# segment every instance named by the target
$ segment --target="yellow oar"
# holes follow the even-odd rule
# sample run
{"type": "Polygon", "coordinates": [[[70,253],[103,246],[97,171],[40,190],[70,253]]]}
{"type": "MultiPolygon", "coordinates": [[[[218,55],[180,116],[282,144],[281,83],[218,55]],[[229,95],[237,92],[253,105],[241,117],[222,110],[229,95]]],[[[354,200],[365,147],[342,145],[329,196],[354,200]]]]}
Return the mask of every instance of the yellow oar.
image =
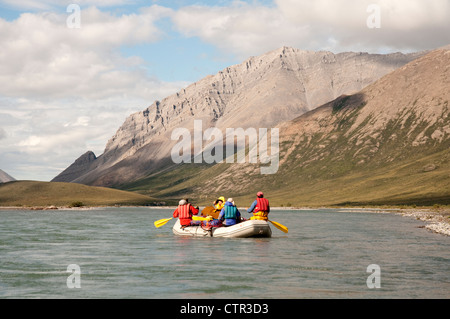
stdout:
{"type": "Polygon", "coordinates": [[[268,221],[270,222],[277,228],[285,233],[288,233],[288,228],[285,226],[277,222],[276,222],[269,220],[268,221]]]}
{"type": "Polygon", "coordinates": [[[168,218],[166,219],[162,219],[154,222],[155,227],[158,228],[164,225],[173,218],[168,218]]]}
{"type": "Polygon", "coordinates": [[[209,218],[197,216],[192,216],[192,219],[198,221],[210,221],[211,219],[209,218]]]}

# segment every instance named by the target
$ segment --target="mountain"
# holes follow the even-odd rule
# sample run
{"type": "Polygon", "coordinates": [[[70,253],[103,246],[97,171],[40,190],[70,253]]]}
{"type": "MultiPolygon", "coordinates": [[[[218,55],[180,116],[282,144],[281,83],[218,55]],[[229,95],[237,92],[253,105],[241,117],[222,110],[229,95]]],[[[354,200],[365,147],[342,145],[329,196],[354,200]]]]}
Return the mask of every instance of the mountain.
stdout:
{"type": "Polygon", "coordinates": [[[77,160],[66,169],[62,173],[58,175],[58,179],[53,181],[64,182],[70,182],[80,176],[81,176],[90,170],[92,164],[97,158],[95,154],[91,151],[88,151],[77,159],[77,160]]]}
{"type": "Polygon", "coordinates": [[[261,175],[258,164],[243,163],[195,166],[184,164],[169,172],[161,172],[127,185],[126,190],[143,191],[150,188],[155,196],[170,197],[174,198],[188,196],[205,203],[212,202],[216,195],[231,196],[242,205],[249,205],[257,191],[262,190],[270,197],[273,205],[282,206],[368,204],[450,204],[450,119],[449,115],[450,93],[450,48],[433,51],[388,74],[356,93],[341,96],[292,120],[279,124],[279,167],[275,175],[261,175]]]}
{"type": "Polygon", "coordinates": [[[213,76],[209,76],[168,97],[161,101],[157,101],[143,111],[131,115],[108,142],[103,154],[96,158],[90,154],[86,160],[86,154],[52,180],[103,186],[116,186],[132,182],[163,170],[174,169],[174,164],[170,157],[171,151],[177,142],[170,138],[175,128],[185,128],[193,132],[194,120],[201,120],[204,128],[215,127],[223,131],[227,128],[270,128],[301,115],[344,94],[356,93],[376,80],[424,54],[425,53],[405,54],[398,53],[384,55],[352,52],[336,54],[329,52],[313,52],[284,47],[258,57],[252,57],[241,64],[229,67],[213,76]]]}
{"type": "Polygon", "coordinates": [[[0,183],[5,183],[13,181],[15,181],[15,179],[8,174],[2,170],[0,168],[0,183]]]}

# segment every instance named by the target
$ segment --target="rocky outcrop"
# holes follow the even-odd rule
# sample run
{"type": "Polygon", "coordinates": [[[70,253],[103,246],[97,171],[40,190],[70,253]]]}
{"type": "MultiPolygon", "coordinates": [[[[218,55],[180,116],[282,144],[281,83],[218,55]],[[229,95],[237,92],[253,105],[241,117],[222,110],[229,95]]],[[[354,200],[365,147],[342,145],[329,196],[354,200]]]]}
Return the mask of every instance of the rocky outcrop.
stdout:
{"type": "Polygon", "coordinates": [[[307,112],[344,94],[351,94],[359,91],[376,80],[422,55],[422,53],[414,54],[404,54],[398,53],[385,55],[362,53],[349,53],[313,52],[284,47],[258,57],[252,57],[241,64],[229,67],[213,76],[209,76],[168,97],[161,101],[157,101],[143,111],[131,115],[108,142],[103,154],[91,164],[79,169],[75,167],[54,179],[60,181],[71,181],[93,185],[112,186],[138,179],[169,165],[170,151],[176,142],[171,140],[171,132],[178,127],[192,129],[194,120],[203,120],[203,128],[216,127],[222,130],[226,128],[273,127],[307,112]]]}
{"type": "Polygon", "coordinates": [[[95,154],[91,151],[88,151],[77,159],[77,160],[61,173],[51,181],[53,182],[70,182],[89,171],[93,168],[93,164],[97,158],[95,154]]]}
{"type": "Polygon", "coordinates": [[[15,181],[17,180],[2,170],[0,168],[0,183],[6,183],[8,182],[15,181]]]}

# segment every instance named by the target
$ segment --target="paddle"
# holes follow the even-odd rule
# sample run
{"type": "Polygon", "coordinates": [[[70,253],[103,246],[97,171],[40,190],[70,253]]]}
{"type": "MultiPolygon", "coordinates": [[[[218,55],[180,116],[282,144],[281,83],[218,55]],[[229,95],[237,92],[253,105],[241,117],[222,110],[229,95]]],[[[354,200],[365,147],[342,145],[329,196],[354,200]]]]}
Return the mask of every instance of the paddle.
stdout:
{"type": "Polygon", "coordinates": [[[270,222],[277,228],[285,233],[288,233],[288,228],[285,226],[277,222],[272,221],[267,219],[268,222],[270,222]]]}
{"type": "MultiPolygon", "coordinates": [[[[158,228],[163,226],[164,225],[173,218],[169,218],[165,219],[162,219],[154,222],[155,227],[158,228]]],[[[196,216],[192,216],[193,221],[194,220],[201,221],[209,221],[210,219],[208,218],[196,216]]]]}
{"type": "Polygon", "coordinates": [[[209,218],[197,216],[192,216],[192,219],[198,221],[210,221],[211,219],[209,218]]]}
{"type": "Polygon", "coordinates": [[[270,222],[277,228],[285,233],[288,233],[288,228],[285,226],[277,222],[276,222],[269,220],[268,221],[270,222]]]}
{"type": "Polygon", "coordinates": [[[164,225],[173,218],[168,218],[166,219],[162,219],[154,222],[155,227],[158,228],[164,225]]]}

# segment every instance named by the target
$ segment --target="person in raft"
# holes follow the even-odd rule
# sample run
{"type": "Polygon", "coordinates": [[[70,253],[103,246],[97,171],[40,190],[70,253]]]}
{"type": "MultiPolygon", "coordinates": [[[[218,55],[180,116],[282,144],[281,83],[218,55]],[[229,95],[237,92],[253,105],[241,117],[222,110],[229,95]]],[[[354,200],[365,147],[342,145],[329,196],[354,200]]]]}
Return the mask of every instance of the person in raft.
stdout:
{"type": "MultiPolygon", "coordinates": [[[[220,219],[219,221],[219,215],[221,211],[224,206],[225,199],[223,195],[213,202],[213,210],[208,212],[205,216],[205,217],[209,217],[212,219],[208,221],[204,221],[203,224],[206,228],[206,229],[210,229],[213,227],[222,227],[222,223],[220,219]]],[[[202,215],[204,215],[204,212],[202,212],[202,215]]]]}
{"type": "Polygon", "coordinates": [[[224,196],[222,196],[218,198],[213,202],[213,206],[214,210],[208,212],[208,215],[212,216],[214,219],[218,219],[218,217],[224,205],[225,201],[225,200],[224,196]]]}
{"type": "Polygon", "coordinates": [[[257,195],[257,199],[252,203],[251,207],[247,210],[249,214],[250,213],[253,213],[253,216],[249,219],[252,220],[268,220],[268,215],[270,211],[270,207],[269,202],[265,197],[264,199],[264,195],[262,192],[258,192],[257,195]]]}
{"type": "Polygon", "coordinates": [[[183,227],[192,226],[197,226],[200,224],[196,221],[193,221],[192,218],[193,215],[197,215],[199,211],[198,207],[194,207],[184,199],[183,199],[179,201],[179,205],[178,206],[175,210],[172,217],[176,218],[178,217],[180,221],[180,225],[183,227]]]}
{"type": "Polygon", "coordinates": [[[223,226],[231,226],[237,224],[240,220],[241,215],[234,202],[232,198],[229,198],[222,209],[220,213],[219,218],[222,222],[223,226]]]}
{"type": "Polygon", "coordinates": [[[222,196],[217,199],[216,200],[213,204],[214,208],[220,212],[224,206],[225,202],[225,198],[226,197],[222,196]]]}

